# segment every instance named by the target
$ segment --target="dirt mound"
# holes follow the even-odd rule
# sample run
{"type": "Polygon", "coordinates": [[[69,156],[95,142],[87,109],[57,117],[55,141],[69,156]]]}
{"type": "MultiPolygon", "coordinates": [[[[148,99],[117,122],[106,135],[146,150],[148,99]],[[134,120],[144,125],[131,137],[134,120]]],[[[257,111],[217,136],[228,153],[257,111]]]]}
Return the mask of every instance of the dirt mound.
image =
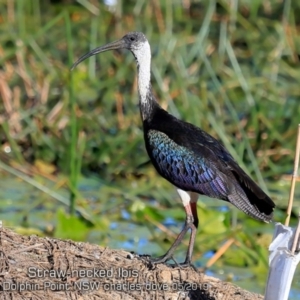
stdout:
{"type": "Polygon", "coordinates": [[[227,299],[254,300],[263,299],[262,296],[248,292],[236,286],[205,275],[191,268],[183,268],[160,265],[153,268],[145,259],[141,259],[131,253],[121,250],[114,250],[86,243],[33,236],[22,236],[6,228],[1,227],[0,232],[0,299],[144,299],[195,299],[204,300],[227,299]]]}

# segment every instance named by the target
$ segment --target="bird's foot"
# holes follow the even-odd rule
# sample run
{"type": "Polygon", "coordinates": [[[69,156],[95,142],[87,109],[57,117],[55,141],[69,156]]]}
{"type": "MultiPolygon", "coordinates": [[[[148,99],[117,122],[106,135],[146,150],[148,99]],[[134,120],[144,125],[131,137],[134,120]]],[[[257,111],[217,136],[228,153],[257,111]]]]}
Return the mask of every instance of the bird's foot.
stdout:
{"type": "Polygon", "coordinates": [[[179,266],[181,268],[191,268],[196,272],[198,272],[198,270],[195,265],[193,265],[190,261],[188,262],[180,263],[179,266]]]}
{"type": "Polygon", "coordinates": [[[171,255],[170,257],[166,255],[162,255],[164,256],[157,257],[153,258],[155,257],[149,257],[149,262],[151,262],[153,264],[163,264],[167,262],[169,260],[174,258],[171,255]]]}
{"type": "Polygon", "coordinates": [[[174,258],[172,258],[175,263],[174,265],[170,265],[172,266],[182,268],[190,268],[190,267],[194,269],[194,271],[198,272],[197,271],[197,269],[191,262],[191,260],[186,260],[182,263],[178,263],[174,258]]]}
{"type": "Polygon", "coordinates": [[[165,254],[165,255],[158,257],[152,257],[149,255],[139,255],[139,258],[145,261],[151,269],[154,269],[156,265],[160,264],[164,264],[169,260],[171,259],[176,263],[172,256],[165,254]]]}
{"type": "Polygon", "coordinates": [[[188,262],[187,260],[182,263],[178,263],[176,259],[172,256],[168,255],[164,255],[159,257],[155,257],[155,258],[148,255],[140,255],[140,258],[145,259],[146,259],[147,262],[149,267],[152,269],[154,269],[156,265],[161,264],[165,264],[170,267],[175,268],[188,268],[190,267],[194,269],[194,271],[198,272],[196,267],[192,264],[190,260],[188,262]],[[171,260],[175,263],[166,263],[171,260]]]}
{"type": "Polygon", "coordinates": [[[149,257],[148,261],[149,265],[152,268],[150,269],[154,269],[156,265],[160,264],[164,264],[173,257],[169,257],[165,255],[163,256],[153,258],[155,257],[149,257]]]}

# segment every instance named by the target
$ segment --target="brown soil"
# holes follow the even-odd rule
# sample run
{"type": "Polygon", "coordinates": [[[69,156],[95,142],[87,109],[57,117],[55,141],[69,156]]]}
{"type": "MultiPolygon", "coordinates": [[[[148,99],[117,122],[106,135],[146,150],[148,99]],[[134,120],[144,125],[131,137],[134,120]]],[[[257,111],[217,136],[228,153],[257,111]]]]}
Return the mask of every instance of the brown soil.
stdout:
{"type": "Polygon", "coordinates": [[[0,227],[0,299],[110,299],[158,299],[171,300],[175,299],[224,300],[254,300],[263,299],[262,296],[248,292],[234,285],[206,275],[191,268],[182,268],[163,265],[151,266],[147,261],[122,250],[114,250],[86,243],[33,236],[22,236],[9,229],[0,227]]]}

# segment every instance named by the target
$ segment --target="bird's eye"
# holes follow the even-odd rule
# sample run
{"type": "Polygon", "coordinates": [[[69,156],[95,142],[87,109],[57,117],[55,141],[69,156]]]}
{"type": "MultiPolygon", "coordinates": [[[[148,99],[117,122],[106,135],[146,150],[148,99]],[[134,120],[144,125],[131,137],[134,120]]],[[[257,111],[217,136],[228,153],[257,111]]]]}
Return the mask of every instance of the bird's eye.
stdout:
{"type": "Polygon", "coordinates": [[[130,40],[133,41],[136,39],[134,37],[130,37],[130,40]]]}

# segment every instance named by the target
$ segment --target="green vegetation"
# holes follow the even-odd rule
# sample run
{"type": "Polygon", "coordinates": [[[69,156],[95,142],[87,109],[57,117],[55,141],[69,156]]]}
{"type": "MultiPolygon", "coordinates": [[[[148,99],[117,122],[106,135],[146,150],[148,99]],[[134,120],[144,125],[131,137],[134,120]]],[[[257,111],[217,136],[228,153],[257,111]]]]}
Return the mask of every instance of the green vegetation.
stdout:
{"type": "MultiPolygon", "coordinates": [[[[152,45],[152,85],[161,105],[171,113],[200,127],[221,140],[238,162],[271,196],[279,206],[275,216],[276,221],[283,221],[289,185],[288,174],[292,172],[297,125],[300,121],[300,79],[299,46],[300,4],[296,1],[248,1],[122,1],[115,7],[110,9],[99,1],[0,0],[0,98],[1,177],[13,176],[1,181],[0,218],[10,226],[17,226],[22,233],[38,232],[43,235],[91,241],[120,248],[130,236],[110,229],[115,221],[122,229],[130,224],[137,224],[131,235],[132,240],[142,237],[156,244],[150,254],[162,254],[173,240],[172,231],[178,229],[185,216],[172,186],[157,175],[149,162],[144,146],[137,96],[136,79],[136,66],[130,53],[104,53],[81,64],[71,73],[70,67],[76,58],[95,47],[117,39],[129,31],[143,31],[152,45]],[[169,217],[176,221],[179,227],[173,228],[160,224],[169,217]],[[30,187],[20,185],[20,179],[29,183],[30,187]],[[123,216],[124,210],[130,213],[130,219],[123,216]],[[36,187],[44,192],[37,196],[36,187]],[[159,223],[164,232],[156,230],[159,223]],[[169,233],[170,239],[164,240],[169,233]]],[[[200,225],[195,250],[196,260],[210,251],[216,251],[228,240],[233,238],[234,242],[221,260],[217,262],[219,268],[225,265],[250,266],[255,275],[267,271],[267,247],[271,238],[273,226],[259,223],[230,207],[226,210],[223,202],[204,199],[199,203],[200,225]]],[[[133,241],[132,248],[137,250],[137,244],[133,241]]],[[[264,279],[258,278],[263,287],[264,279]]],[[[150,252],[148,245],[143,250],[150,252]]]]}

